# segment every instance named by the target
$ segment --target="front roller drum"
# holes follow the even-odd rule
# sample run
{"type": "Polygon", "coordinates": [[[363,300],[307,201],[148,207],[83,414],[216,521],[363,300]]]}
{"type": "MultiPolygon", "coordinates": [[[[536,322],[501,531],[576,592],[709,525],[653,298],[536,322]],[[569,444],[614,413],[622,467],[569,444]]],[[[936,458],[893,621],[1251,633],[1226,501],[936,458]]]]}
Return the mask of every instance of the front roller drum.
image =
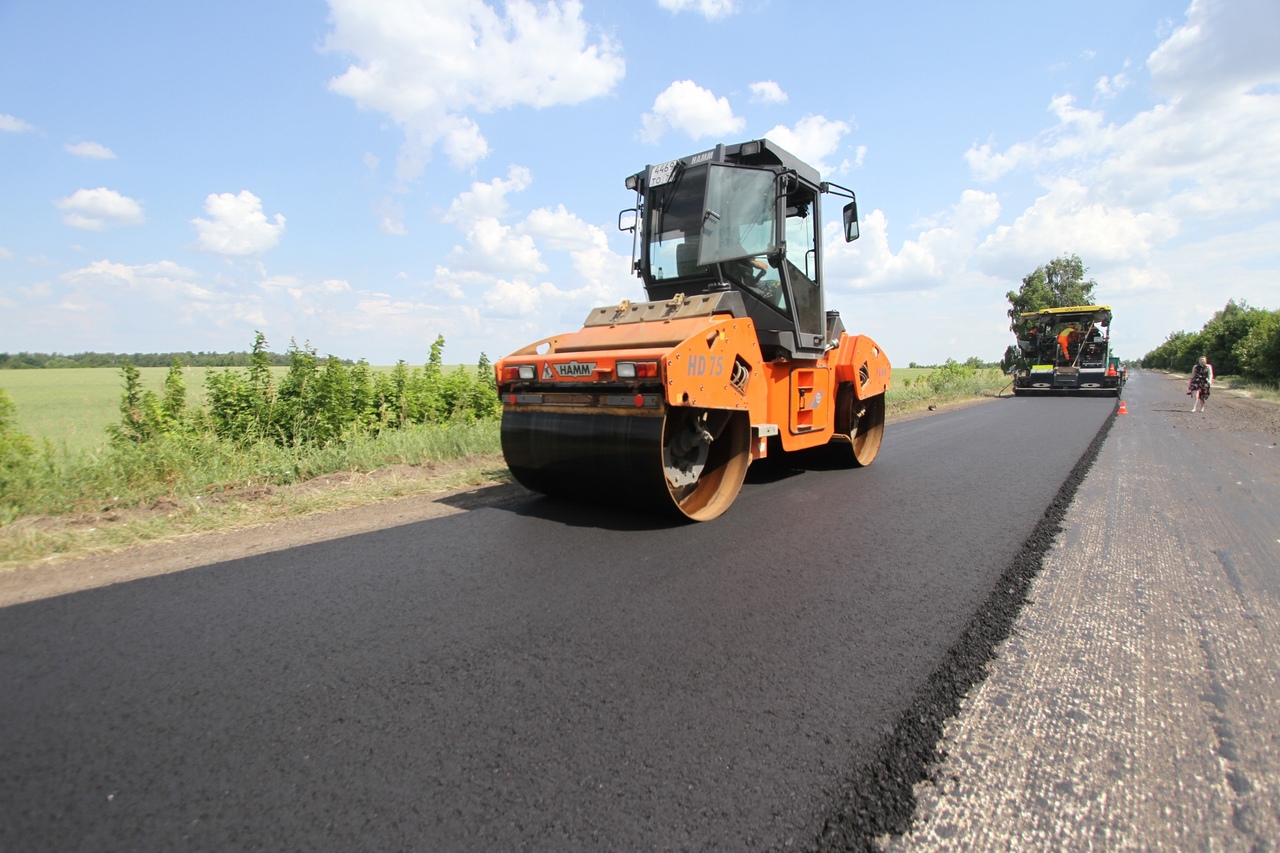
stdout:
{"type": "Polygon", "coordinates": [[[724,512],[738,495],[750,461],[750,425],[746,412],[721,412],[674,407],[655,414],[624,414],[547,412],[512,408],[504,412],[501,431],[504,456],[515,479],[527,488],[551,496],[634,507],[649,512],[674,513],[695,521],[711,520],[724,512]]]}

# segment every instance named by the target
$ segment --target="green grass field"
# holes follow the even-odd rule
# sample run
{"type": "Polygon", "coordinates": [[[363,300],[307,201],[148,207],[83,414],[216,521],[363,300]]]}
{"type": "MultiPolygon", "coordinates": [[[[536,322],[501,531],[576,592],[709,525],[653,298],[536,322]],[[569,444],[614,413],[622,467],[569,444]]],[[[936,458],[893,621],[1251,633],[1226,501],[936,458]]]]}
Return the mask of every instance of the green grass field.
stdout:
{"type": "MultiPolygon", "coordinates": [[[[119,369],[96,369],[0,370],[0,384],[17,406],[17,427],[39,441],[48,437],[57,448],[73,453],[91,450],[106,441],[105,427],[119,418],[119,406],[123,383],[119,369]]],[[[140,368],[146,388],[159,393],[167,368],[140,368]]],[[[194,368],[187,370],[188,387],[203,384],[203,368],[196,379],[194,368]]]]}
{"type": "MultiPolygon", "coordinates": [[[[8,393],[17,407],[18,429],[39,441],[49,438],[56,448],[70,454],[92,451],[107,441],[105,427],[120,420],[119,406],[124,383],[119,368],[66,368],[60,369],[0,370],[0,387],[8,393]]],[[[227,370],[227,368],[186,367],[183,374],[192,406],[202,405],[206,372],[227,370]]],[[[165,367],[139,368],[145,388],[159,394],[169,368],[165,367]]],[[[287,367],[272,367],[271,371],[277,380],[285,375],[287,367]]],[[[374,372],[390,372],[393,367],[372,367],[374,372]]],[[[445,373],[455,370],[457,365],[446,365],[442,368],[445,373]]],[[[245,368],[232,368],[243,373],[245,368]]]]}
{"type": "MultiPolygon", "coordinates": [[[[49,438],[58,449],[73,453],[92,450],[107,441],[104,427],[119,420],[119,408],[123,382],[121,370],[110,368],[73,368],[69,369],[0,370],[0,387],[7,391],[17,407],[18,429],[38,440],[49,438]]],[[[198,404],[202,397],[206,370],[219,370],[223,368],[186,368],[184,374],[192,404],[198,404]]],[[[159,394],[168,368],[139,368],[145,388],[159,394]]],[[[282,376],[286,368],[271,368],[277,376],[282,376]]]]}

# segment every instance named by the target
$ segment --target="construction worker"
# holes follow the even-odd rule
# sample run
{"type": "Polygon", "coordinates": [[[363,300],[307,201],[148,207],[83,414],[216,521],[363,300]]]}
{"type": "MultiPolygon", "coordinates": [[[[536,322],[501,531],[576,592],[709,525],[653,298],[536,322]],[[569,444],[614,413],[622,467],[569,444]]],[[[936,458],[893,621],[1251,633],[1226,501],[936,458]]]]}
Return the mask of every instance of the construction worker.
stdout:
{"type": "Polygon", "coordinates": [[[1070,361],[1071,357],[1069,350],[1069,346],[1076,341],[1079,335],[1079,331],[1076,323],[1071,323],[1061,329],[1057,337],[1058,342],[1064,360],[1070,361]]]}

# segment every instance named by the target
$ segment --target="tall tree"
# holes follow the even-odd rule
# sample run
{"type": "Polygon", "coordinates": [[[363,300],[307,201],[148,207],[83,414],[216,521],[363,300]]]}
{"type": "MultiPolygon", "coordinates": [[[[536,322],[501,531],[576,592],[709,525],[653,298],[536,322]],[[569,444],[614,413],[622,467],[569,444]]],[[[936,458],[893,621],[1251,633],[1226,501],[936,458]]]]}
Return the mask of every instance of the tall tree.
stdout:
{"type": "Polygon", "coordinates": [[[1242,372],[1241,353],[1235,352],[1238,342],[1248,339],[1253,328],[1266,321],[1271,312],[1250,306],[1242,299],[1238,304],[1233,298],[1206,323],[1200,334],[1204,350],[1201,354],[1206,356],[1216,375],[1238,375],[1242,372]]]}
{"type": "Polygon", "coordinates": [[[1021,323],[1020,314],[1043,309],[1094,304],[1094,289],[1097,285],[1096,281],[1084,278],[1087,268],[1076,254],[1064,255],[1041,266],[1023,278],[1021,287],[1018,292],[1010,291],[1005,295],[1011,306],[1007,313],[1010,318],[1010,329],[1016,332],[1020,331],[1021,323]]]}

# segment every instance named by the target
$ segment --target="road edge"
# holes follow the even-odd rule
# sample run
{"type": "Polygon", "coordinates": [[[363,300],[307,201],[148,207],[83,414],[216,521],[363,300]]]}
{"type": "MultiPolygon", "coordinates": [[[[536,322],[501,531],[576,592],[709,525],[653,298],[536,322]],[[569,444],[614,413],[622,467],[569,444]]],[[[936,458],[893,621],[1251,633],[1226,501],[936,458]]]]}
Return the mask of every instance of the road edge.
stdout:
{"type": "Polygon", "coordinates": [[[910,831],[916,808],[915,785],[926,780],[940,759],[938,749],[947,723],[959,714],[965,696],[987,677],[987,664],[995,658],[997,646],[1009,637],[1026,603],[1032,585],[1053,548],[1075,496],[1100,453],[1118,414],[1113,410],[1068,475],[1040,519],[996,584],[991,594],[969,620],[959,639],[947,650],[942,663],[918,692],[888,735],[875,747],[872,758],[852,773],[831,796],[831,809],[811,849],[818,851],[877,850],[878,840],[910,831]]]}

